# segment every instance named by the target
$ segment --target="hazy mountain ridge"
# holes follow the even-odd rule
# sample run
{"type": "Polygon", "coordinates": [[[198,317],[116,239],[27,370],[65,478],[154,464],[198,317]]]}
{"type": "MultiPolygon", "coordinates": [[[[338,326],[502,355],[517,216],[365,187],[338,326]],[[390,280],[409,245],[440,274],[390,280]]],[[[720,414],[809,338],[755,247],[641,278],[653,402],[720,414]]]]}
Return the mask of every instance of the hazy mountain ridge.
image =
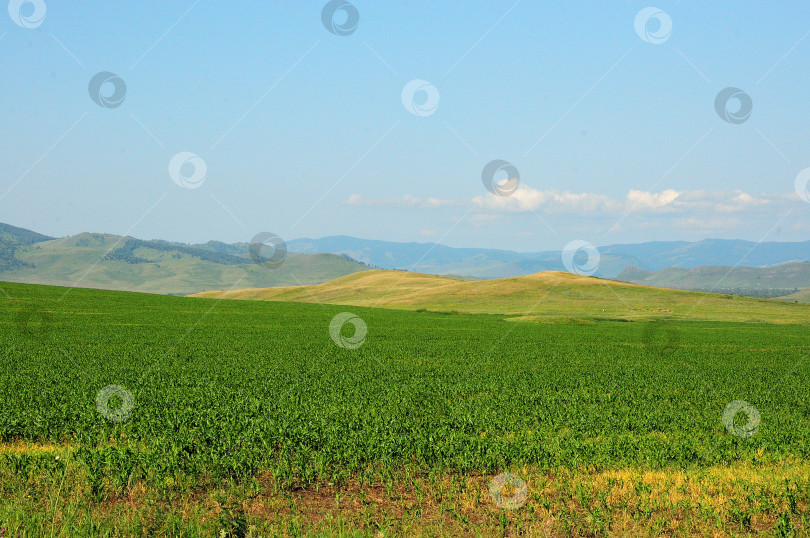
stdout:
{"type": "MultiPolygon", "coordinates": [[[[291,251],[311,253],[319,252],[344,253],[364,262],[386,269],[404,269],[431,274],[460,274],[484,278],[494,278],[525,275],[548,270],[564,270],[560,251],[545,251],[521,253],[507,250],[446,247],[433,243],[400,243],[362,239],[344,236],[333,236],[320,239],[301,239],[290,241],[287,246],[291,251]]],[[[690,269],[702,266],[769,266],[791,262],[810,260],[810,241],[786,243],[758,243],[740,240],[707,239],[699,242],[678,241],[612,245],[599,247],[601,260],[596,276],[615,278],[627,267],[632,266],[651,271],[658,271],[671,267],[690,269]]]]}
{"type": "Polygon", "coordinates": [[[615,278],[620,281],[639,284],[688,290],[709,291],[750,295],[764,297],[779,297],[792,294],[804,288],[810,288],[810,262],[790,262],[767,267],[748,267],[702,266],[689,269],[672,267],[657,271],[649,271],[635,267],[628,267],[615,278]]]}
{"type": "MultiPolygon", "coordinates": [[[[319,239],[298,239],[288,242],[288,258],[281,267],[271,271],[251,262],[247,243],[226,243],[213,240],[203,244],[187,244],[156,239],[146,240],[109,234],[83,233],[60,239],[5,224],[0,224],[0,279],[11,281],[181,294],[220,289],[315,284],[371,268],[399,269],[438,275],[459,275],[464,278],[499,278],[523,276],[540,272],[565,270],[559,250],[522,253],[507,250],[450,247],[433,243],[402,243],[336,236],[319,239]]],[[[810,241],[795,243],[755,243],[746,241],[710,239],[693,243],[682,241],[612,245],[599,248],[601,260],[596,276],[656,286],[730,293],[754,290],[762,296],[788,295],[797,290],[810,287],[810,264],[794,261],[810,259],[810,241]],[[727,277],[727,265],[740,264],[727,277]]]]}

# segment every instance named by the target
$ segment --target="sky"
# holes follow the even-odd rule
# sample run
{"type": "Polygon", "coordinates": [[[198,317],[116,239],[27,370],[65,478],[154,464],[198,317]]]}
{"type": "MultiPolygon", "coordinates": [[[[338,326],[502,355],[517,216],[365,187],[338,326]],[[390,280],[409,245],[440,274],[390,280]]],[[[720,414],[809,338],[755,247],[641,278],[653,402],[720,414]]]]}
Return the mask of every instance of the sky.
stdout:
{"type": "Polygon", "coordinates": [[[431,1],[256,1],[68,2],[11,0],[7,15],[0,12],[0,47],[3,69],[0,85],[0,221],[57,237],[90,231],[187,242],[246,241],[263,231],[288,239],[336,235],[525,251],[558,250],[574,239],[597,245],[712,238],[782,241],[810,240],[810,203],[806,203],[810,162],[809,125],[810,3],[658,1],[652,6],[644,2],[431,1]],[[508,170],[520,180],[504,184],[508,170]]]}

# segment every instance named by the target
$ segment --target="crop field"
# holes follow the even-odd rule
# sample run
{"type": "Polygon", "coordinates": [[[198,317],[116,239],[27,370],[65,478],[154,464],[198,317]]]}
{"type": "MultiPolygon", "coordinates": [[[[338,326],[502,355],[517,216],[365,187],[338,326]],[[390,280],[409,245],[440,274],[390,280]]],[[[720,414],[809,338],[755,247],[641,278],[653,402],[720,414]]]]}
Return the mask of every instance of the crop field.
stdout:
{"type": "Polygon", "coordinates": [[[755,534],[810,534],[810,403],[807,323],[736,323],[693,321],[559,323],[505,322],[503,315],[439,313],[317,304],[187,298],[3,283],[0,356],[0,527],[6,536],[161,535],[292,536],[303,535],[454,535],[755,534]]]}

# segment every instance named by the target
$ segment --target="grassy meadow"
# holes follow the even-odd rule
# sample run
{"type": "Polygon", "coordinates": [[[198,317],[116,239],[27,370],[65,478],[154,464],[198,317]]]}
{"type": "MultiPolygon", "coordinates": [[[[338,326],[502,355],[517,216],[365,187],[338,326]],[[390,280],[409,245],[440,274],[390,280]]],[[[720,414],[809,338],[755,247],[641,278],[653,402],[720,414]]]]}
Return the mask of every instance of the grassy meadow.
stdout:
{"type": "Polygon", "coordinates": [[[810,306],[622,285],[609,290],[605,281],[553,275],[535,278],[535,295],[516,290],[511,298],[471,286],[504,286],[507,280],[531,287],[531,278],[481,282],[444,281],[446,301],[437,292],[406,302],[407,287],[393,289],[400,302],[385,302],[381,288],[365,287],[374,300],[342,307],[345,297],[310,296],[310,302],[218,300],[3,283],[2,287],[0,397],[0,528],[6,536],[151,535],[223,536],[566,535],[804,535],[810,533],[810,405],[807,330],[810,306]],[[549,299],[528,316],[524,304],[537,304],[544,292],[549,299]]]}

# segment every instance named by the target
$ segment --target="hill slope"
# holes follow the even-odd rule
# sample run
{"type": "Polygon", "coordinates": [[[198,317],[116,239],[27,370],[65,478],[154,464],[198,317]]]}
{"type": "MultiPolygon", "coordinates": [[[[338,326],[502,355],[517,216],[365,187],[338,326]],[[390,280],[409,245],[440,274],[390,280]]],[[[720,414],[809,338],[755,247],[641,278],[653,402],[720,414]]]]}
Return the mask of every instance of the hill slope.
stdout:
{"type": "Polygon", "coordinates": [[[21,244],[25,244],[29,245],[44,241],[50,240],[54,238],[25,229],[6,224],[0,223],[0,240],[5,241],[12,241],[21,244]]]}
{"type": "MultiPolygon", "coordinates": [[[[281,267],[271,271],[251,263],[246,242],[230,244],[216,241],[195,245],[157,240],[148,241],[106,234],[84,234],[59,239],[5,224],[0,224],[0,280],[160,293],[186,294],[215,289],[316,284],[345,275],[366,270],[371,266],[416,270],[430,274],[463,275],[462,279],[513,277],[563,269],[560,251],[521,253],[496,249],[456,248],[430,243],[402,243],[368,240],[344,236],[293,240],[288,243],[289,257],[281,267]]],[[[720,291],[747,294],[739,289],[754,289],[757,296],[781,296],[810,285],[810,263],[787,263],[793,260],[810,259],[810,243],[754,243],[743,241],[706,240],[699,242],[658,242],[600,247],[599,276],[645,284],[686,289],[711,290],[721,281],[720,291]],[[706,260],[713,264],[723,263],[747,265],[785,265],[760,269],[739,266],[727,277],[725,267],[694,267],[706,264],[706,260]],[[632,265],[639,270],[622,271],[632,265]]]]}
{"type": "Polygon", "coordinates": [[[83,233],[69,238],[40,240],[29,245],[16,242],[0,244],[0,280],[15,282],[159,293],[185,294],[214,289],[229,289],[233,287],[314,284],[369,268],[344,257],[331,254],[290,254],[281,266],[271,269],[254,263],[249,256],[246,244],[230,245],[211,243],[196,246],[162,241],[146,241],[106,234],[83,233]]]}
{"type": "Polygon", "coordinates": [[[780,300],[790,301],[802,303],[810,303],[810,288],[806,288],[797,292],[787,295],[779,297],[780,300]]]}
{"type": "Polygon", "coordinates": [[[279,301],[295,301],[360,306],[503,314],[536,321],[570,318],[589,320],[611,319],[634,320],[661,318],[674,319],[705,319],[729,321],[765,321],[781,323],[810,323],[810,306],[743,297],[648,287],[558,272],[546,272],[521,277],[476,281],[464,281],[424,274],[376,270],[350,275],[317,285],[200,293],[198,297],[279,301]]]}

